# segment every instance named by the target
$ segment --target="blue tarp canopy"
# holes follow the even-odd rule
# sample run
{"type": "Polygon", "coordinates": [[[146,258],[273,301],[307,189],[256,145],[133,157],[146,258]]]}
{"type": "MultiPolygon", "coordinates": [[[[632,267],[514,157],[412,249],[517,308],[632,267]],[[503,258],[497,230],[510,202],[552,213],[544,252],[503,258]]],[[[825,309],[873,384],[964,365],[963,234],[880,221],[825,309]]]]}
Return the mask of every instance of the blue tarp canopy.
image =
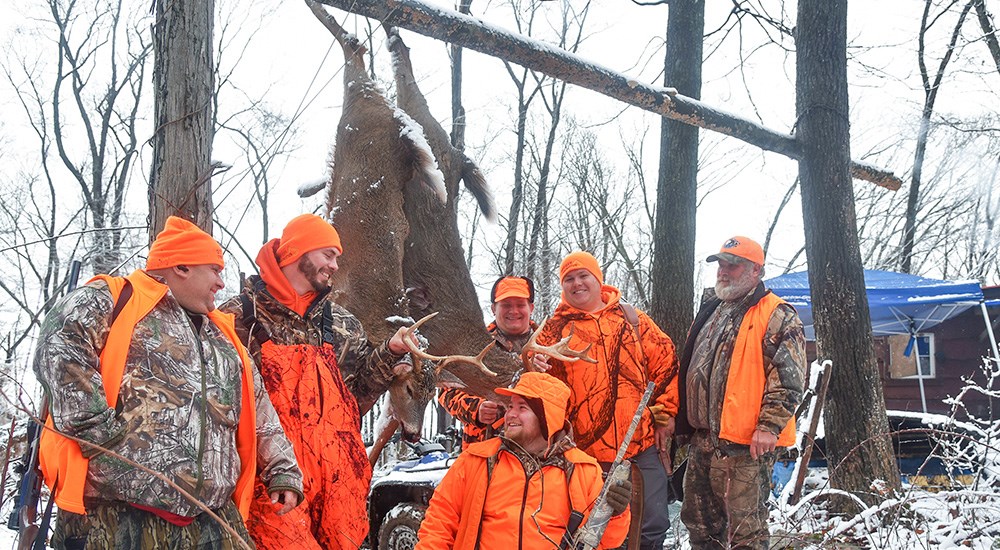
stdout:
{"type": "MultiPolygon", "coordinates": [[[[907,274],[865,269],[864,276],[874,335],[911,334],[926,330],[974,306],[978,306],[983,299],[983,293],[978,281],[949,281],[925,278],[907,274]]],[[[780,276],[765,281],[765,286],[794,306],[803,322],[807,339],[814,340],[815,336],[808,273],[804,271],[780,276]]]]}

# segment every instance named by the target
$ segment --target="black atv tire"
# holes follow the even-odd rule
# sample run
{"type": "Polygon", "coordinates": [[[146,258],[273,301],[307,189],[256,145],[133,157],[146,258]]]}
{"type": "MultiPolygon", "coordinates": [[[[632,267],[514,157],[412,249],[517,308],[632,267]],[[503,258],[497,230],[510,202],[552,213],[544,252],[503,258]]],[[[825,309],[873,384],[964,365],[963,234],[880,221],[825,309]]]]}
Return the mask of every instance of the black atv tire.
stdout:
{"type": "Polygon", "coordinates": [[[413,550],[417,541],[417,534],[428,506],[411,503],[404,503],[397,505],[388,512],[379,530],[378,539],[378,550],[413,550]]]}

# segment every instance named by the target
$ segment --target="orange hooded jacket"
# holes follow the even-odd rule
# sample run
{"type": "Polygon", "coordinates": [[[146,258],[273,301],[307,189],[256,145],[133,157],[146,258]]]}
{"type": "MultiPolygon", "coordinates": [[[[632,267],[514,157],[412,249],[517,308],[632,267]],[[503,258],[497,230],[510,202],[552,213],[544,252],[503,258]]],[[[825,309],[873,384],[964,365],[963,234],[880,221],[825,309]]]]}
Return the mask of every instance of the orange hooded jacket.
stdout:
{"type": "MultiPolygon", "coordinates": [[[[519,457],[502,446],[502,439],[494,438],[483,442],[474,443],[461,453],[435,491],[418,535],[417,550],[492,548],[540,548],[557,547],[566,530],[571,511],[576,510],[584,514],[584,524],[602,488],[602,471],[596,460],[573,446],[564,451],[551,451],[563,455],[543,457],[541,469],[528,477],[519,457]],[[567,471],[559,466],[560,458],[570,465],[572,473],[567,481],[567,471]]],[[[565,401],[567,388],[548,375],[526,372],[514,389],[502,392],[524,394],[520,389],[541,397],[546,425],[564,427],[549,438],[549,449],[565,436],[566,418],[565,401]]],[[[600,548],[616,548],[625,540],[631,516],[627,510],[612,518],[605,531],[600,548]]]]}
{"type": "MultiPolygon", "coordinates": [[[[645,313],[638,311],[640,340],[626,317],[620,303],[620,292],[614,286],[602,285],[602,298],[607,306],[594,313],[579,310],[562,301],[536,340],[542,345],[550,345],[573,333],[569,344],[574,349],[582,349],[591,344],[589,354],[596,364],[581,360],[571,363],[550,359],[551,368],[548,372],[566,383],[572,391],[569,410],[575,440],[581,449],[601,462],[612,462],[629,426],[649,380],[656,384],[650,405],[662,415],[676,416],[678,409],[678,364],[672,341],[645,313]]],[[[654,414],[647,408],[629,446],[626,459],[654,445],[654,414]]]]}
{"type": "MultiPolygon", "coordinates": [[[[114,302],[118,300],[127,278],[132,286],[132,294],[110,328],[104,348],[100,356],[101,371],[107,403],[111,404],[117,401],[133,331],[135,327],[167,293],[168,287],[138,270],[126,277],[99,275],[87,282],[102,280],[107,283],[114,302]]],[[[39,465],[46,483],[55,494],[54,500],[60,509],[79,514],[86,514],[83,498],[89,460],[83,456],[79,443],[55,432],[53,423],[50,417],[41,436],[39,450],[39,465]]],[[[233,316],[215,310],[206,315],[233,344],[239,354],[243,368],[241,413],[237,431],[237,450],[241,463],[233,498],[243,517],[247,517],[253,495],[253,483],[256,472],[256,426],[252,363],[234,328],[233,316]]]]}

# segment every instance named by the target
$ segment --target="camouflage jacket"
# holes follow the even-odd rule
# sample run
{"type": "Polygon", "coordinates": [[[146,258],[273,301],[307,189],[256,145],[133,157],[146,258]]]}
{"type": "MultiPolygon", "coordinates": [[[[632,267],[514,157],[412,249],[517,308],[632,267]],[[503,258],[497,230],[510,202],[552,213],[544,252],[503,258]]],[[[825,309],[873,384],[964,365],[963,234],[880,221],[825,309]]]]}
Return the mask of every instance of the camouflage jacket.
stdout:
{"type": "MultiPolygon", "coordinates": [[[[723,406],[733,348],[745,314],[766,292],[762,283],[755,290],[739,301],[728,303],[721,301],[713,295],[706,301],[694,322],[686,343],[681,363],[681,390],[682,410],[678,417],[677,434],[689,433],[696,429],[705,429],[715,436],[719,433],[723,406]]],[[[759,428],[778,434],[788,422],[802,398],[806,363],[804,334],[801,322],[792,305],[780,304],[772,314],[765,333],[763,344],[765,383],[761,408],[757,422],[759,428]]]]}
{"type": "MultiPolygon", "coordinates": [[[[50,412],[57,429],[110,450],[115,454],[83,449],[90,459],[84,495],[85,500],[122,501],[163,509],[184,516],[196,516],[201,510],[160,479],[115,457],[120,455],[165,476],[213,510],[220,508],[231,498],[241,468],[235,442],[241,407],[242,366],[239,355],[225,335],[205,316],[186,313],[169,292],[135,327],[130,343],[118,403],[111,406],[106,402],[99,358],[109,334],[113,300],[105,282],[96,281],[74,291],[57,303],[43,322],[33,367],[49,398],[50,412]]],[[[291,490],[302,493],[302,478],[292,450],[255,368],[258,469],[270,491],[291,490]]]]}
{"type": "Polygon", "coordinates": [[[261,345],[269,339],[279,345],[293,345],[306,344],[319,346],[325,342],[333,345],[338,366],[346,386],[357,400],[363,415],[387,389],[393,378],[393,366],[404,360],[405,356],[396,355],[389,350],[386,342],[376,346],[370,342],[360,321],[344,308],[335,302],[331,292],[322,293],[315,299],[302,317],[282,304],[268,292],[265,282],[258,276],[248,278],[241,295],[224,302],[220,309],[236,316],[236,328],[258,365],[261,355],[261,345]],[[253,311],[245,311],[246,306],[252,307],[253,311]]]}

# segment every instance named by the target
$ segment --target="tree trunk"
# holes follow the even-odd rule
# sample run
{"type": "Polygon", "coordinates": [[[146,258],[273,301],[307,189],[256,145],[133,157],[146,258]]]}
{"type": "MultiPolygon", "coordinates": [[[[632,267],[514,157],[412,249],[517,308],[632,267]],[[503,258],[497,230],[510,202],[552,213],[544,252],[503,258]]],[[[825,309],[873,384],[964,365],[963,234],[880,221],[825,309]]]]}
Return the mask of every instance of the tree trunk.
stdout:
{"type": "Polygon", "coordinates": [[[810,283],[815,315],[818,360],[832,359],[835,370],[829,389],[829,400],[825,415],[831,484],[871,502],[881,495],[872,492],[873,483],[881,479],[887,489],[899,489],[899,473],[893,457],[881,381],[875,359],[870,323],[858,321],[869,319],[859,245],[850,164],[849,115],[846,60],[847,0],[798,0],[796,74],[798,135],[802,151],[799,167],[810,283]]]}
{"type": "MultiPolygon", "coordinates": [[[[694,297],[694,251],[696,232],[698,145],[698,127],[664,117],[661,121],[661,143],[656,203],[655,225],[653,231],[654,251],[651,272],[651,316],[676,344],[683,343],[693,319],[694,297]]],[[[674,85],[681,94],[696,99],[700,98],[702,79],[702,53],[704,22],[704,0],[671,1],[668,16],[664,84],[674,85]]]]}
{"type": "MultiPolygon", "coordinates": [[[[508,31],[477,19],[415,0],[317,0],[324,4],[360,15],[380,20],[386,25],[397,26],[446,42],[457,44],[591,90],[665,117],[732,136],[755,146],[796,159],[801,157],[800,145],[792,135],[767,128],[753,121],[716,109],[697,100],[680,94],[673,94],[674,90],[642,83],[549,44],[545,44],[508,31]]],[[[851,176],[894,190],[901,186],[901,180],[890,172],[862,162],[850,162],[851,176]]]]}
{"type": "Polygon", "coordinates": [[[214,134],[213,121],[214,66],[213,59],[214,0],[183,0],[177,1],[157,0],[155,4],[156,22],[154,29],[155,62],[153,75],[154,91],[154,113],[153,158],[149,190],[151,239],[162,228],[168,215],[176,215],[190,220],[209,233],[212,229],[211,165],[211,147],[214,134]]]}

